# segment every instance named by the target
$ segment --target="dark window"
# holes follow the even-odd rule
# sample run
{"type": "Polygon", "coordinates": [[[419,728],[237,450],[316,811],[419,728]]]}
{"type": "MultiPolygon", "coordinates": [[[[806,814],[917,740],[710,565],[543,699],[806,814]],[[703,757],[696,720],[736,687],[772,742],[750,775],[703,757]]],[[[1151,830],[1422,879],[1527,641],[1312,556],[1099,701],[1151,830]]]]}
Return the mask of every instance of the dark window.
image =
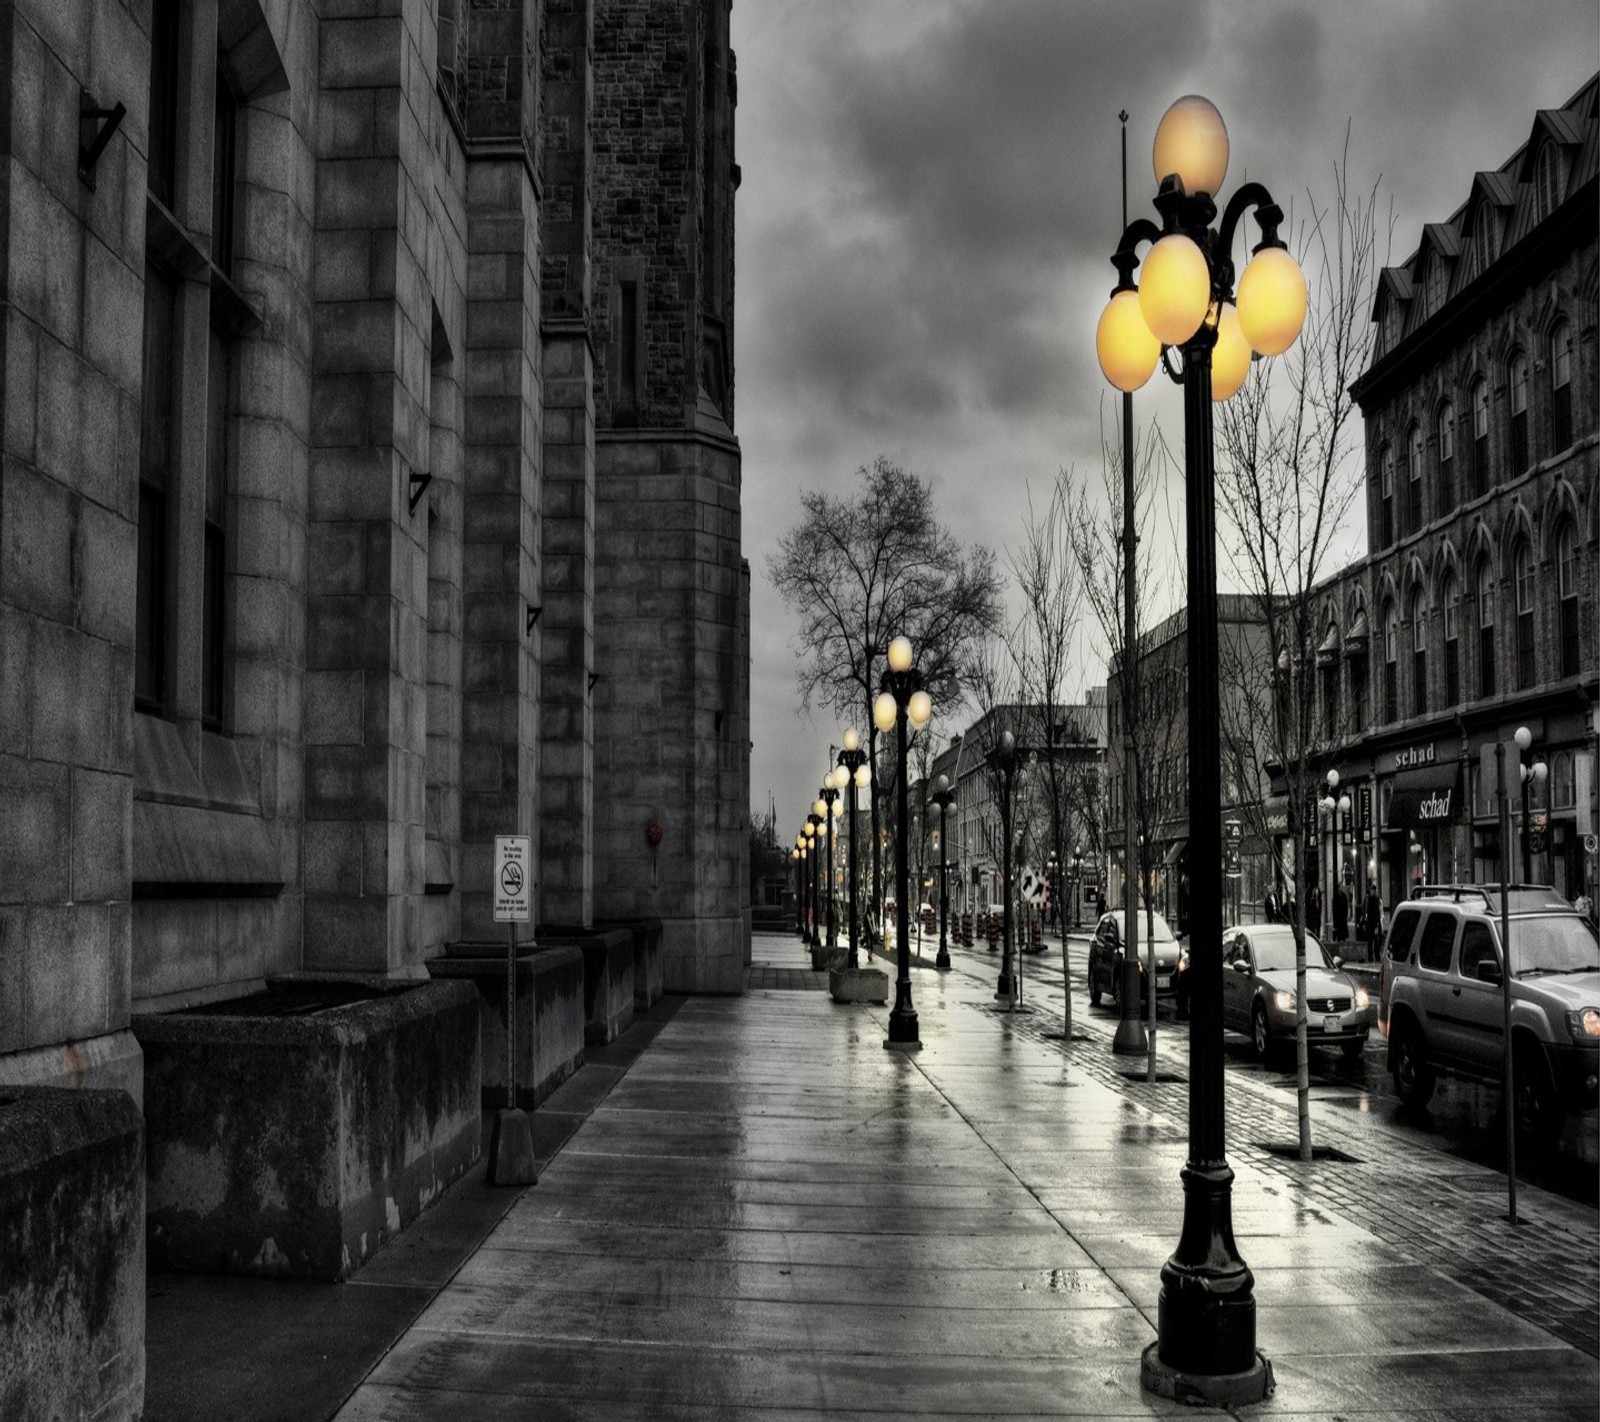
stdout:
{"type": "Polygon", "coordinates": [[[1447,972],[1450,966],[1455,941],[1457,922],[1451,914],[1442,912],[1429,913],[1418,943],[1417,959],[1419,967],[1436,972],[1447,972]]]}
{"type": "Polygon", "coordinates": [[[1411,623],[1413,662],[1413,700],[1412,715],[1422,714],[1428,709],[1426,659],[1426,620],[1424,600],[1419,589],[1411,598],[1411,623]]]}
{"type": "Polygon", "coordinates": [[[203,577],[201,714],[204,724],[219,727],[223,715],[226,657],[226,520],[227,500],[226,463],[229,348],[225,338],[212,327],[208,363],[207,463],[203,577]]]}
{"type": "Polygon", "coordinates": [[[1339,667],[1336,661],[1322,668],[1322,702],[1324,721],[1323,729],[1325,738],[1332,740],[1338,733],[1339,705],[1339,667]]]}
{"type": "Polygon", "coordinates": [[[174,282],[153,264],[146,262],[145,272],[137,588],[136,596],[135,703],[140,709],[159,712],[164,708],[167,652],[168,554],[168,498],[172,444],[174,282]]]}
{"type": "Polygon", "coordinates": [[[1407,517],[1408,531],[1413,533],[1422,527],[1423,520],[1423,502],[1422,497],[1424,454],[1423,436],[1420,424],[1412,424],[1408,439],[1408,466],[1407,517]]]}
{"type": "Polygon", "coordinates": [[[1403,962],[1408,959],[1418,923],[1422,915],[1419,910],[1402,907],[1395,912],[1385,945],[1385,952],[1394,962],[1403,962]]]}
{"type": "Polygon", "coordinates": [[[219,68],[216,78],[212,183],[212,261],[223,274],[232,278],[237,175],[236,171],[238,104],[225,76],[219,68]]]}
{"type": "Polygon", "coordinates": [[[1454,496],[1455,409],[1452,402],[1446,401],[1440,407],[1437,420],[1439,510],[1447,513],[1453,506],[1454,496]]]}
{"type": "Polygon", "coordinates": [[[1519,689],[1528,689],[1534,684],[1535,670],[1534,626],[1534,607],[1536,596],[1534,581],[1534,562],[1530,545],[1525,540],[1520,546],[1515,557],[1514,570],[1516,617],[1517,680],[1519,689]]]}
{"type": "Polygon", "coordinates": [[[1540,222],[1550,215],[1558,204],[1561,196],[1561,170],[1560,155],[1554,142],[1546,141],[1539,153],[1536,162],[1535,185],[1536,204],[1535,219],[1540,222]]]}
{"type": "Polygon", "coordinates": [[[1366,730],[1367,718],[1368,664],[1365,655],[1352,658],[1350,662],[1351,702],[1352,729],[1358,732],[1366,730]]]}
{"type": "Polygon", "coordinates": [[[1459,584],[1455,575],[1447,573],[1442,592],[1445,687],[1445,706],[1454,706],[1460,701],[1459,584]]]}
{"type": "Polygon", "coordinates": [[[1395,474],[1392,448],[1387,444],[1380,450],[1380,546],[1387,546],[1393,543],[1395,535],[1394,518],[1394,488],[1395,474]]]}
{"type": "Polygon", "coordinates": [[[1472,392],[1473,447],[1472,462],[1472,495],[1476,496],[1485,493],[1490,486],[1489,447],[1488,387],[1486,380],[1481,379],[1475,383],[1472,392]]]}
{"type": "Polygon", "coordinates": [[[1550,344],[1552,452],[1567,449],[1573,441],[1571,394],[1571,328],[1569,322],[1561,321],[1552,332],[1550,344]]]}
{"type": "Polygon", "coordinates": [[[1488,697],[1495,694],[1494,589],[1492,570],[1487,559],[1479,564],[1477,580],[1477,591],[1479,634],[1479,696],[1488,697]]]}
{"type": "Polygon", "coordinates": [[[1491,932],[1487,925],[1475,920],[1469,920],[1463,923],[1459,956],[1459,970],[1462,977],[1477,980],[1479,963],[1489,962],[1498,964],[1498,957],[1491,932]]]}
{"type": "Polygon", "coordinates": [[[1398,614],[1394,604],[1390,603],[1384,613],[1384,721],[1391,722],[1399,720],[1398,701],[1398,614]]]}
{"type": "Polygon", "coordinates": [[[1528,370],[1526,356],[1520,353],[1513,356],[1509,366],[1510,400],[1510,440],[1509,453],[1511,474],[1515,476],[1524,473],[1530,465],[1530,454],[1528,420],[1528,370]]]}
{"type": "Polygon", "coordinates": [[[179,85],[179,0],[154,0],[152,12],[151,58],[149,92],[149,145],[147,183],[149,191],[169,209],[175,204],[176,150],[179,85]]]}
{"type": "Polygon", "coordinates": [[[1577,675],[1579,657],[1578,577],[1575,527],[1568,521],[1559,535],[1557,545],[1560,650],[1560,676],[1577,675]]]}

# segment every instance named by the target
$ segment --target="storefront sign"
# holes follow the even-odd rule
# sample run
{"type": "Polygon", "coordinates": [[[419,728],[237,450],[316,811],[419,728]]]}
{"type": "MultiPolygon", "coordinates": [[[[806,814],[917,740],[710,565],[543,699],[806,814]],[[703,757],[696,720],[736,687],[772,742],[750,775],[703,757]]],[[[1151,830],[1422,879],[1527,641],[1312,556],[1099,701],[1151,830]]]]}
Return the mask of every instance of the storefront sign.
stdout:
{"type": "Polygon", "coordinates": [[[1407,747],[1395,753],[1390,765],[1383,764],[1387,757],[1379,756],[1378,767],[1380,772],[1387,769],[1401,771],[1436,764],[1435,742],[1424,745],[1407,747]]]}
{"type": "Polygon", "coordinates": [[[1450,822],[1459,799],[1459,779],[1457,766],[1453,764],[1408,772],[1395,776],[1385,827],[1391,830],[1414,828],[1450,822]]]}
{"type": "Polygon", "coordinates": [[[1363,844],[1371,844],[1373,836],[1373,786],[1369,783],[1359,786],[1359,821],[1360,839],[1363,844]]]}

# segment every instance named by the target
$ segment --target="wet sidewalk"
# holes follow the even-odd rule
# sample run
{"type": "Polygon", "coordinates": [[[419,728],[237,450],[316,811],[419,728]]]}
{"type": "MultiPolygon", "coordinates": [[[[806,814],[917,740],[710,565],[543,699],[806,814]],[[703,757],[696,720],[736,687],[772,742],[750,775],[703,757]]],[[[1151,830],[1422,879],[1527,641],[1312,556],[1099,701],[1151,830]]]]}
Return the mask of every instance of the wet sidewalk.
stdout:
{"type": "MultiPolygon", "coordinates": [[[[1153,1337],[1160,1266],[1178,1239],[1185,1144],[1181,1085],[1142,1096],[1119,1077],[1098,1043],[1050,1041],[1048,1012],[996,1013],[984,973],[914,973],[924,1050],[911,1055],[883,1051],[887,1008],[837,1005],[809,987],[808,956],[797,938],[757,938],[751,990],[742,998],[688,998],[400,1339],[341,1410],[340,1418],[668,1419],[866,1417],[1099,1417],[1194,1414],[1141,1392],[1138,1355],[1153,1337]]],[[[1593,1357],[1448,1276],[1411,1243],[1389,1240],[1249,1152],[1234,1156],[1233,1222],[1240,1252],[1255,1272],[1259,1342],[1277,1373],[1274,1397],[1237,1415],[1287,1417],[1594,1417],[1600,1372],[1593,1357]]]]}

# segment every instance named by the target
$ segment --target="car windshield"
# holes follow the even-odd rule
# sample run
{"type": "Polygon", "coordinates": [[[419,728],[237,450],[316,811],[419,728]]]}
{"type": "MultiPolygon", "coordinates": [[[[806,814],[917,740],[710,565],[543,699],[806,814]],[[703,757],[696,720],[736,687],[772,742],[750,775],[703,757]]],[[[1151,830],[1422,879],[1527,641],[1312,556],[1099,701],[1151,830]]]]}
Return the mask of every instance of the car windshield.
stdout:
{"type": "MultiPolygon", "coordinates": [[[[1251,934],[1250,941],[1255,957],[1255,971],[1260,972],[1294,970],[1296,965],[1295,943],[1292,929],[1285,928],[1251,934]]],[[[1306,956],[1308,967],[1332,967],[1326,951],[1314,935],[1306,933],[1306,956]]]]}
{"type": "MultiPolygon", "coordinates": [[[[1176,941],[1173,932],[1161,914],[1139,909],[1137,916],[1137,932],[1141,946],[1148,939],[1155,942],[1169,942],[1176,941]]],[[[1120,910],[1112,916],[1120,935],[1124,920],[1124,914],[1120,910]]]]}
{"type": "Polygon", "coordinates": [[[1511,925],[1512,958],[1513,972],[1519,976],[1532,973],[1573,973],[1600,970],[1600,942],[1593,927],[1575,914],[1516,920],[1511,925]]]}

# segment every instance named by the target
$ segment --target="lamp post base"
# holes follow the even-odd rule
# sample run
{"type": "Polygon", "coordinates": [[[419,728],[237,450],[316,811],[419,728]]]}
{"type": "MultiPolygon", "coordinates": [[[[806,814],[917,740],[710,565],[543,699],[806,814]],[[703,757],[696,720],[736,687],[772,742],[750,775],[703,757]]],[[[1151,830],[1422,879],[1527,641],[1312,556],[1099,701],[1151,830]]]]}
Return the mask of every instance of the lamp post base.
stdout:
{"type": "Polygon", "coordinates": [[[936,969],[940,971],[947,971],[951,969],[952,963],[946,944],[942,943],[936,955],[935,964],[936,969]]]}
{"type": "Polygon", "coordinates": [[[1145,1054],[1148,1050],[1148,1039],[1144,1023],[1137,1010],[1141,997],[1138,963],[1125,961],[1116,968],[1120,976],[1118,987],[1119,1020],[1113,1040],[1112,1049],[1114,1054],[1145,1054]]]}
{"type": "Polygon", "coordinates": [[[898,1005],[890,1014],[889,1023],[889,1034],[884,1043],[885,1048],[891,1050],[918,1050],[922,1045],[920,1041],[917,1014],[913,1011],[902,1011],[898,1005]]]}
{"type": "Polygon", "coordinates": [[[1241,1372],[1223,1375],[1191,1374],[1162,1362],[1159,1355],[1160,1343],[1149,1344],[1141,1356],[1141,1384],[1145,1390],[1155,1395],[1190,1405],[1228,1406],[1253,1404],[1271,1396],[1275,1389],[1275,1380],[1270,1362],[1260,1351],[1256,1352],[1252,1366],[1241,1372]]]}

